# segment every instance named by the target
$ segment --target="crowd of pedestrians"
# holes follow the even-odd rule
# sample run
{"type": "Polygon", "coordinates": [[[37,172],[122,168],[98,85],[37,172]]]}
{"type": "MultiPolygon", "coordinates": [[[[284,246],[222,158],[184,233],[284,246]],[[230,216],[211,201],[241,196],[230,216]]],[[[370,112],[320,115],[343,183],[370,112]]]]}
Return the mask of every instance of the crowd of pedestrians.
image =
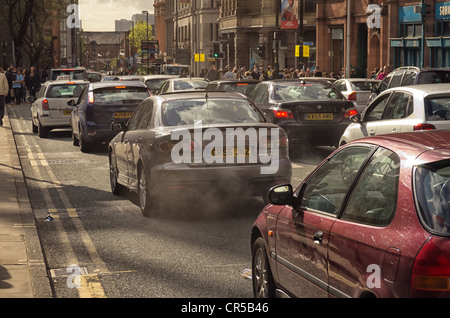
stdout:
{"type": "Polygon", "coordinates": [[[8,85],[8,91],[5,97],[5,103],[8,104],[13,103],[20,104],[26,101],[27,96],[35,96],[38,91],[40,87],[41,82],[39,77],[34,67],[30,67],[30,69],[22,68],[19,67],[17,68],[12,65],[5,70],[2,69],[6,78],[8,85]]]}

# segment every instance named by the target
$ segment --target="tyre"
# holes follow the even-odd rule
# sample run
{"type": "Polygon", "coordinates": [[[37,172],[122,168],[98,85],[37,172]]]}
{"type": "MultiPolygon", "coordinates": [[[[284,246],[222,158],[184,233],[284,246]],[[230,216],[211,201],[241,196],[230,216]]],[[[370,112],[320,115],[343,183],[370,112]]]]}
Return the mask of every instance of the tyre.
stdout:
{"type": "Polygon", "coordinates": [[[81,152],[85,153],[89,153],[91,150],[91,143],[85,140],[83,133],[82,135],[81,126],[79,129],[79,144],[81,152]]]}
{"type": "Polygon", "coordinates": [[[35,125],[33,121],[34,120],[31,120],[32,126],[32,132],[34,133],[38,133],[38,126],[35,125]]]}
{"type": "Polygon", "coordinates": [[[151,195],[149,187],[148,178],[144,168],[141,166],[139,170],[138,189],[139,205],[141,212],[145,217],[149,217],[153,215],[157,210],[156,203],[157,203],[151,195]]]}
{"type": "Polygon", "coordinates": [[[79,140],[75,135],[73,129],[72,130],[72,142],[74,146],[79,146],[79,140]]]}
{"type": "Polygon", "coordinates": [[[110,177],[110,183],[111,189],[113,194],[118,195],[122,194],[124,192],[125,188],[125,187],[118,183],[118,174],[117,163],[114,152],[112,150],[111,153],[109,157],[110,177]]]}
{"type": "Polygon", "coordinates": [[[265,245],[265,240],[260,236],[253,245],[252,254],[252,280],[254,297],[259,298],[275,298],[275,285],[271,271],[265,245]]]}
{"type": "Polygon", "coordinates": [[[42,125],[39,120],[38,125],[38,130],[37,132],[39,137],[42,138],[47,138],[49,130],[49,128],[47,127],[42,126],[42,125]]]}

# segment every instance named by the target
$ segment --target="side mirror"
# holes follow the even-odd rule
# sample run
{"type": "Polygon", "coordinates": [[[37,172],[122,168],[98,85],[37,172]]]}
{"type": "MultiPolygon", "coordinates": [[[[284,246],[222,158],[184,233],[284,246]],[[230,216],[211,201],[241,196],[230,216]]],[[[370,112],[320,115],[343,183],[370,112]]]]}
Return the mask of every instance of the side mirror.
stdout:
{"type": "Polygon", "coordinates": [[[358,114],[353,115],[350,117],[350,121],[353,123],[361,123],[361,116],[358,112],[358,114]]]}
{"type": "Polygon", "coordinates": [[[69,100],[67,102],[68,107],[69,106],[75,106],[77,105],[77,101],[73,99],[69,100]]]}
{"type": "Polygon", "coordinates": [[[110,127],[111,131],[113,131],[117,132],[124,131],[126,128],[126,124],[123,122],[113,122],[110,127]]]}
{"type": "Polygon", "coordinates": [[[292,204],[294,200],[293,193],[293,188],[291,184],[281,184],[283,185],[278,185],[271,188],[268,193],[268,198],[269,202],[275,205],[290,205],[292,204]]]}

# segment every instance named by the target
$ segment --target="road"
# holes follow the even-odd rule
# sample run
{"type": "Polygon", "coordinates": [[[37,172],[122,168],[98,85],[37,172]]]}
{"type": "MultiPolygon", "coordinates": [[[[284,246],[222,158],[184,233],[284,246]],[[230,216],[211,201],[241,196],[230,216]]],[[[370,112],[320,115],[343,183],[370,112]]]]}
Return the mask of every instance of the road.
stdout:
{"type": "MultiPolygon", "coordinates": [[[[35,216],[39,233],[56,298],[100,297],[115,298],[235,298],[252,298],[252,285],[246,270],[251,268],[251,258],[249,242],[251,225],[264,205],[260,198],[225,199],[209,198],[204,203],[190,206],[180,201],[177,209],[152,218],[146,218],[141,215],[134,195],[115,196],[110,192],[108,159],[105,146],[89,154],[81,153],[78,147],[72,145],[70,129],[52,131],[45,140],[32,133],[29,104],[7,106],[32,208],[35,216]]],[[[293,159],[293,186],[297,185],[333,148],[316,148],[293,159]]]]}

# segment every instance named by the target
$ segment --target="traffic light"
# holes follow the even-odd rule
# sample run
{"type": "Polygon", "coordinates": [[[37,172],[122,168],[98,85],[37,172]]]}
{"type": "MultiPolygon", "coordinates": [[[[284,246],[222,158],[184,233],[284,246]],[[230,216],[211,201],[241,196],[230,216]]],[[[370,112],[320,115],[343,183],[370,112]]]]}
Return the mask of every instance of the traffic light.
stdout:
{"type": "Polygon", "coordinates": [[[220,50],[220,43],[218,42],[213,42],[212,55],[213,58],[219,58],[220,50]]]}

